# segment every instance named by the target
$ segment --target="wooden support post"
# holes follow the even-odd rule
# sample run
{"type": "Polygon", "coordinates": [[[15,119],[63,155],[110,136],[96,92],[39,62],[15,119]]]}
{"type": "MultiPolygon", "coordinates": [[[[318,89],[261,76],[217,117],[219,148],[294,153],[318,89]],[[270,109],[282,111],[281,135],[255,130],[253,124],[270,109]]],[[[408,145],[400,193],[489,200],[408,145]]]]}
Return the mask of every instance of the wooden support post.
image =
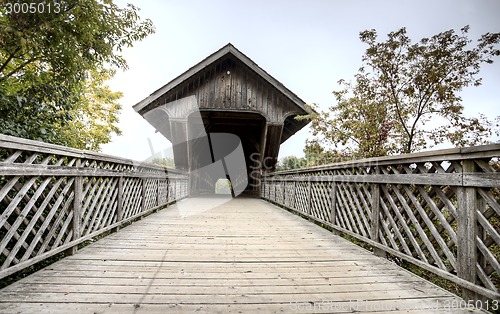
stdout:
{"type": "MultiPolygon", "coordinates": [[[[380,214],[380,183],[373,183],[371,187],[371,208],[371,225],[370,236],[373,241],[379,242],[380,214]]],[[[378,248],[373,247],[373,251],[376,256],[386,257],[386,252],[378,248]]],[[[380,170],[378,166],[374,166],[375,168],[375,174],[380,174],[380,170]]]]}
{"type": "MultiPolygon", "coordinates": [[[[72,240],[77,240],[80,238],[82,230],[81,229],[82,208],[83,194],[83,177],[79,176],[74,178],[74,184],[73,182],[74,191],[73,208],[72,229],[73,235],[72,240]]],[[[78,245],[75,245],[65,251],[64,254],[65,256],[74,255],[78,249],[78,245]]]]}
{"type": "Polygon", "coordinates": [[[176,180],[178,179],[174,180],[174,190],[173,188],[174,194],[174,200],[176,200],[176,202],[179,198],[179,193],[180,195],[179,188],[179,184],[180,180],[176,180]]]}
{"type": "Polygon", "coordinates": [[[273,201],[276,202],[277,202],[277,181],[273,181],[274,190],[274,194],[273,201]]]}
{"type": "MultiPolygon", "coordinates": [[[[337,201],[337,182],[333,181],[332,180],[332,185],[330,193],[331,204],[330,213],[330,222],[331,224],[336,225],[337,201]]],[[[342,234],[337,230],[332,228],[332,232],[337,235],[338,235],[342,234]]]]}
{"type": "Polygon", "coordinates": [[[308,186],[307,203],[307,214],[310,215],[311,215],[312,209],[312,183],[309,178],[308,182],[308,186]]]}
{"type": "Polygon", "coordinates": [[[337,198],[336,200],[337,188],[337,183],[334,181],[332,181],[332,184],[330,194],[331,205],[330,212],[330,223],[335,224],[336,218],[336,205],[337,198]]]}
{"type": "MultiPolygon", "coordinates": [[[[477,212],[478,205],[476,187],[457,187],[458,212],[457,227],[457,273],[459,277],[475,284],[477,276],[476,272],[477,256],[477,248],[476,244],[477,230],[477,212]]],[[[475,164],[473,160],[464,160],[462,165],[464,173],[475,171],[475,164]]],[[[478,299],[477,294],[467,289],[463,289],[463,297],[465,301],[474,300],[478,299]]]]}
{"type": "MultiPolygon", "coordinates": [[[[118,179],[118,183],[117,187],[118,191],[117,190],[118,195],[117,196],[117,203],[116,218],[116,222],[119,222],[123,220],[123,188],[124,177],[119,177],[118,179]]],[[[116,232],[119,231],[120,226],[118,226],[114,228],[113,227],[112,232],[116,232]]]]}
{"type": "MultiPolygon", "coordinates": [[[[145,211],[146,209],[146,183],[147,178],[142,178],[141,198],[141,213],[145,211]]],[[[140,219],[144,218],[143,217],[142,214],[139,218],[140,219]]]]}
{"type": "Polygon", "coordinates": [[[286,181],[282,181],[283,188],[282,189],[282,198],[283,206],[287,207],[286,206],[286,181]]]}
{"type": "Polygon", "coordinates": [[[166,179],[166,202],[168,203],[170,200],[170,179],[168,176],[166,179]]]}
{"type": "Polygon", "coordinates": [[[297,195],[297,181],[294,181],[294,185],[293,198],[293,202],[291,203],[291,207],[292,209],[296,209],[297,195]]]}
{"type": "Polygon", "coordinates": [[[266,189],[267,191],[267,183],[265,182],[265,178],[261,177],[260,182],[261,187],[260,189],[261,197],[265,199],[269,198],[267,196],[266,189]]]}
{"type": "Polygon", "coordinates": [[[156,206],[159,206],[160,204],[160,179],[157,179],[156,182],[157,186],[155,187],[157,187],[156,192],[156,206]]]}

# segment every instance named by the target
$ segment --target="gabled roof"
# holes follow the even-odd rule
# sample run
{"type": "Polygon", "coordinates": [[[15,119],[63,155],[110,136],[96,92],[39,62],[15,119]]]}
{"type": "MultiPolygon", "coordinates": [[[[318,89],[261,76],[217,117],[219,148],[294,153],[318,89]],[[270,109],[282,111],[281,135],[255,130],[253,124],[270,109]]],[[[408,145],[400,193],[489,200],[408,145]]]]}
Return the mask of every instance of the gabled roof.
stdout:
{"type": "Polygon", "coordinates": [[[251,69],[263,79],[274,87],[294,103],[298,107],[304,111],[309,112],[305,105],[305,102],[287,88],[281,83],[269,74],[244,54],[237,49],[230,43],[226,45],[194,66],[144,99],[132,107],[138,112],[139,112],[159,98],[201,71],[221,59],[231,55],[239,60],[251,69]]]}

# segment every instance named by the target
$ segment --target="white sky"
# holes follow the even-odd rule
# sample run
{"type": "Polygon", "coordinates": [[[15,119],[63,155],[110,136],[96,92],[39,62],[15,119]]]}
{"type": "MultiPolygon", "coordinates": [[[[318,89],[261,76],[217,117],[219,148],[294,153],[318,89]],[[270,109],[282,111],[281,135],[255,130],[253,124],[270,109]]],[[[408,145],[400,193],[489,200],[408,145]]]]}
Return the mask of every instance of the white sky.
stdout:
{"type": "MultiPolygon", "coordinates": [[[[465,25],[472,26],[468,36],[475,40],[485,32],[500,32],[500,0],[330,0],[252,0],[244,1],[162,0],[124,1],[114,1],[121,6],[130,1],[141,8],[140,17],[152,19],[157,32],[123,53],[129,64],[129,71],[119,72],[110,84],[113,90],[120,90],[125,94],[121,101],[123,108],[119,125],[123,132],[123,136],[115,137],[111,143],[102,146],[102,152],[141,161],[151,156],[150,140],[155,153],[164,149],[170,144],[133,110],[132,106],[206,57],[230,42],[307,103],[317,103],[325,110],[335,102],[331,91],[338,89],[337,80],[342,79],[351,79],[359,67],[366,46],[359,41],[359,32],[368,29],[376,29],[381,39],[388,33],[405,26],[414,42],[452,28],[457,31],[465,25]]],[[[471,87],[463,92],[465,111],[468,115],[486,114],[491,117],[500,115],[500,58],[496,58],[494,65],[485,65],[480,73],[484,84],[477,88],[471,87]]],[[[280,149],[280,158],[289,155],[302,156],[305,139],[312,136],[306,127],[282,145],[280,149]]]]}

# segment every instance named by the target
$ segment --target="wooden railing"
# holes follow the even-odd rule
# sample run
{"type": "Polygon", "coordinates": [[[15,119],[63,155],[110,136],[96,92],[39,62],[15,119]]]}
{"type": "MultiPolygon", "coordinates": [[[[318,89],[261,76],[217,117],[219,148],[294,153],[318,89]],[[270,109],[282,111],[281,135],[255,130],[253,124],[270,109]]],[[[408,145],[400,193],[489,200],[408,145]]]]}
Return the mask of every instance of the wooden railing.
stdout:
{"type": "Polygon", "coordinates": [[[188,195],[188,175],[178,171],[101,154],[2,135],[0,135],[0,279],[61,252],[72,254],[79,244],[136,219],[184,197],[188,195]]]}
{"type": "Polygon", "coordinates": [[[468,300],[499,299],[500,271],[500,174],[500,145],[483,146],[369,159],[291,171],[273,173],[263,177],[261,197],[316,221],[371,245],[376,254],[383,255],[390,254],[393,258],[405,260],[450,281],[454,282],[464,289],[463,297],[468,300]]]}

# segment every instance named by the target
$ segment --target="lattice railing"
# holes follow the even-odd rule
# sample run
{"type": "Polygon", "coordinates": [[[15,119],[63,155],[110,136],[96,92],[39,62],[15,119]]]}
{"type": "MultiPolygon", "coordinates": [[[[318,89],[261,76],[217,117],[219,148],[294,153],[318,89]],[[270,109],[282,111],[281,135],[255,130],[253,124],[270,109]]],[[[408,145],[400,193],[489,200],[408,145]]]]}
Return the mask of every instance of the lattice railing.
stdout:
{"type": "Polygon", "coordinates": [[[500,275],[500,145],[484,146],[369,159],[264,175],[261,197],[299,213],[372,245],[376,253],[389,253],[454,282],[464,288],[464,298],[473,300],[483,298],[499,299],[500,275]]]}
{"type": "Polygon", "coordinates": [[[63,251],[70,254],[82,242],[119,226],[186,196],[188,192],[188,175],[179,171],[131,161],[101,154],[2,135],[0,135],[0,279],[63,251]]]}

